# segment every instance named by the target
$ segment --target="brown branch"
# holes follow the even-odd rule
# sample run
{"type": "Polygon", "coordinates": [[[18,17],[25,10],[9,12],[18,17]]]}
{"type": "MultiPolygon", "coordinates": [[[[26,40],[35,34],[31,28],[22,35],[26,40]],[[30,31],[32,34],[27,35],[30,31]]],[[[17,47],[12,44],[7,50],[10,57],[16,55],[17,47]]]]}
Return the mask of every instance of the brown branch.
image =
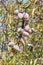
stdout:
{"type": "Polygon", "coordinates": [[[24,28],[24,19],[22,23],[22,28],[24,28]]]}

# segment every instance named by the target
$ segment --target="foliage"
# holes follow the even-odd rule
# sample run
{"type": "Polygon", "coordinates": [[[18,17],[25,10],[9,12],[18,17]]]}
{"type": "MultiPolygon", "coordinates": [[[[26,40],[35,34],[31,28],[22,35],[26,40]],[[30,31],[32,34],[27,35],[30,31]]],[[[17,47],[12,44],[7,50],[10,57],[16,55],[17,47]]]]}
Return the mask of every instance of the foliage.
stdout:
{"type": "Polygon", "coordinates": [[[25,2],[22,0],[0,0],[0,65],[43,65],[43,0],[26,0],[25,2]],[[10,46],[9,48],[9,43],[12,42],[14,42],[11,44],[15,43],[16,44],[11,47],[10,46]],[[24,32],[24,25],[25,23],[25,28],[27,24],[29,29],[28,32],[26,27],[24,32]],[[25,17],[23,14],[25,11],[25,17]],[[20,35],[21,33],[22,31],[22,36],[20,35]],[[19,49],[20,47],[20,51],[18,51],[19,49]],[[17,32],[21,31],[20,32],[20,33],[17,32]],[[15,47],[13,48],[12,49],[13,46],[15,47]],[[16,13],[17,10],[17,15],[16,13]]]}

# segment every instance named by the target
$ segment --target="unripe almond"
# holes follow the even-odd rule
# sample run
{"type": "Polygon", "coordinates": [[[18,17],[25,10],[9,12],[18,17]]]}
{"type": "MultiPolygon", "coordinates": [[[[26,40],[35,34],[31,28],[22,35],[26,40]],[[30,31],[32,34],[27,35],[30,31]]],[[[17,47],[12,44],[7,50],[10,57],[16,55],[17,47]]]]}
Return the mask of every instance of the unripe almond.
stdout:
{"type": "Polygon", "coordinates": [[[24,31],[23,30],[23,35],[28,36],[29,35],[28,32],[24,31]]]}
{"type": "Polygon", "coordinates": [[[12,47],[17,43],[12,42],[9,42],[8,46],[12,47]]]}
{"type": "Polygon", "coordinates": [[[21,37],[20,41],[24,46],[25,43],[23,37],[22,39],[21,37]]]}
{"type": "Polygon", "coordinates": [[[30,25],[26,25],[24,29],[26,29],[24,30],[31,33],[32,32],[30,27],[28,26],[30,25]]]}
{"type": "Polygon", "coordinates": [[[29,16],[27,12],[26,14],[24,11],[23,16],[24,18],[28,20],[29,20],[29,16]]]}
{"type": "Polygon", "coordinates": [[[18,28],[18,31],[17,31],[20,35],[23,31],[23,29],[22,28],[18,28]]]}
{"type": "Polygon", "coordinates": [[[18,13],[18,18],[22,19],[23,18],[23,14],[22,13],[18,13]]]}
{"type": "Polygon", "coordinates": [[[21,51],[18,45],[14,45],[13,48],[14,50],[21,51]]]}
{"type": "Polygon", "coordinates": [[[15,10],[14,13],[14,14],[18,14],[19,12],[19,10],[15,10]]]}

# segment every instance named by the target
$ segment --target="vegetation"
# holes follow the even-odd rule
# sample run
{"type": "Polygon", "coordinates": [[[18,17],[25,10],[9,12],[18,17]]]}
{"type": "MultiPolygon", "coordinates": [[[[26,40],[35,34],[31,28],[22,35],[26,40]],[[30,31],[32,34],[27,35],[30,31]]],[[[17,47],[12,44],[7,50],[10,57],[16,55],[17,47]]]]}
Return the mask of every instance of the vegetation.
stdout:
{"type": "Polygon", "coordinates": [[[43,0],[24,0],[26,1],[22,0],[0,0],[0,65],[43,65],[43,0]]]}

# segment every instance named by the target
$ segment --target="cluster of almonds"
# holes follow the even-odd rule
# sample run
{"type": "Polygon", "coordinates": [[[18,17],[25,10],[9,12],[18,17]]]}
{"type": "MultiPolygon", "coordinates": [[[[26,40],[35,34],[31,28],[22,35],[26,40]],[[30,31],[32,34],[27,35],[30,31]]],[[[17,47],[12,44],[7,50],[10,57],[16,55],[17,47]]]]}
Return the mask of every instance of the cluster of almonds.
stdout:
{"type": "Polygon", "coordinates": [[[23,36],[28,37],[29,35],[29,33],[36,32],[38,31],[33,28],[29,28],[31,27],[27,24],[24,28],[20,28],[22,27],[18,28],[18,32],[17,30],[19,36],[22,35],[20,38],[20,42],[24,45],[25,44],[23,36]]]}
{"type": "Polygon", "coordinates": [[[11,50],[16,51],[14,50],[18,51],[21,51],[18,45],[15,45],[17,44],[13,42],[9,42],[8,46],[12,47],[11,48],[11,50]]]}
{"type": "MultiPolygon", "coordinates": [[[[36,32],[38,31],[33,28],[30,28],[27,24],[24,29],[20,28],[18,28],[18,33],[20,37],[21,33],[22,35],[26,36],[30,35],[27,33],[31,33],[32,31],[36,32]]],[[[15,45],[17,44],[13,42],[9,42],[8,46],[10,46],[12,50],[16,51],[14,50],[18,51],[22,51],[21,50],[18,45],[15,45]]],[[[19,41],[20,41],[24,46],[25,42],[22,36],[21,37],[19,41]]]]}
{"type": "MultiPolygon", "coordinates": [[[[22,22],[22,26],[23,25],[25,26],[22,28],[23,27],[19,27],[17,31],[19,42],[21,42],[24,46],[25,44],[25,42],[23,36],[28,37],[29,35],[29,33],[36,32],[38,31],[33,28],[30,28],[30,26],[28,24],[24,25],[25,24],[25,21],[24,24],[22,22]]],[[[18,18],[22,19],[23,18],[27,19],[28,20],[29,20],[29,16],[28,13],[24,12],[20,12],[19,10],[16,10],[14,13],[18,15],[18,18]]],[[[18,45],[15,44],[17,43],[11,42],[8,44],[11,48],[12,46],[12,49],[19,51],[21,51],[18,45]]]]}
{"type": "Polygon", "coordinates": [[[19,10],[15,10],[14,12],[15,16],[16,14],[19,19],[24,19],[29,20],[29,14],[25,12],[19,10]]]}

